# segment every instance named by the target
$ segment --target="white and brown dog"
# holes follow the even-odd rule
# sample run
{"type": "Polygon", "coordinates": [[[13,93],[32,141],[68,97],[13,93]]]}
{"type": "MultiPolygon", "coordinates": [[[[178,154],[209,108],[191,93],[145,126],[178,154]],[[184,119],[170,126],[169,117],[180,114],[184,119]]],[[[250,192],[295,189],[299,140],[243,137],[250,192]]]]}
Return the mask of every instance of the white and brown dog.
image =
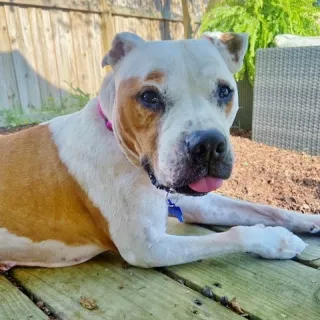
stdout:
{"type": "Polygon", "coordinates": [[[306,215],[267,206],[229,199],[209,192],[216,189],[230,176],[233,165],[233,156],[229,138],[229,130],[238,109],[237,86],[232,74],[240,70],[247,47],[247,35],[231,33],[209,33],[197,40],[148,42],[131,33],[119,33],[113,41],[112,48],[101,63],[111,65],[113,70],[104,80],[99,97],[92,100],[79,112],[57,118],[33,128],[0,138],[0,262],[4,270],[15,265],[53,267],[68,266],[81,263],[107,250],[118,252],[130,264],[143,267],[168,266],[234,252],[253,252],[265,258],[290,259],[303,251],[306,243],[289,231],[315,233],[319,231],[320,215],[306,215]],[[180,194],[179,201],[186,222],[194,223],[236,226],[225,232],[201,236],[175,236],[166,233],[168,207],[166,199],[168,192],[180,194]]]}

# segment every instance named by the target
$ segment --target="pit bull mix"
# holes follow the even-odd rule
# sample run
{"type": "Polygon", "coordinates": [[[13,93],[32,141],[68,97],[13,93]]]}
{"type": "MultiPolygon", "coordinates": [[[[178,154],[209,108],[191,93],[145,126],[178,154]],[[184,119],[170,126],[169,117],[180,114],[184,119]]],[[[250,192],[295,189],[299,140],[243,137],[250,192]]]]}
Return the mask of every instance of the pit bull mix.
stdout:
{"type": "Polygon", "coordinates": [[[306,244],[290,231],[313,233],[319,232],[320,215],[306,215],[267,206],[229,199],[209,192],[218,188],[224,180],[229,178],[233,167],[233,155],[229,137],[229,130],[238,109],[237,89],[233,74],[241,69],[248,42],[247,34],[225,33],[207,33],[197,40],[147,42],[132,33],[119,33],[114,39],[109,53],[103,58],[102,66],[109,65],[114,69],[103,82],[99,97],[91,100],[81,111],[54,119],[33,128],[0,138],[0,261],[3,271],[15,265],[51,267],[69,266],[83,262],[105,251],[118,252],[130,264],[142,267],[166,266],[180,264],[228,253],[253,252],[265,258],[290,259],[303,251],[306,244]],[[201,236],[175,236],[166,233],[168,210],[166,198],[174,192],[172,202],[179,195],[179,204],[186,222],[208,224],[235,226],[226,232],[201,236]]]}

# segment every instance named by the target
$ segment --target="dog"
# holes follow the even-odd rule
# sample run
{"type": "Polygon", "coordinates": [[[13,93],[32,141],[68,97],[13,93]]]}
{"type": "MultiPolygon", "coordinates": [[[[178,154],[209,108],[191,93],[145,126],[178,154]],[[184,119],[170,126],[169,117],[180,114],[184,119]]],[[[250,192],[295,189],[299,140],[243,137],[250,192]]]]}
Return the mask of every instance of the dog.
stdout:
{"type": "Polygon", "coordinates": [[[103,81],[99,95],[91,100],[79,112],[59,117],[29,129],[0,138],[0,261],[3,271],[15,266],[63,267],[82,263],[105,251],[115,252],[131,265],[147,268],[182,264],[227,253],[250,252],[268,259],[290,259],[301,253],[307,244],[291,232],[319,233],[320,215],[308,215],[244,201],[235,200],[213,193],[231,175],[234,159],[229,136],[229,131],[238,109],[237,87],[233,75],[241,69],[248,44],[248,34],[215,32],[203,34],[199,39],[175,41],[145,41],[136,34],[123,32],[116,35],[111,48],[102,61],[102,67],[108,65],[113,69],[103,81]],[[226,232],[201,236],[177,236],[166,233],[168,211],[189,223],[209,224],[231,226],[226,232]]]}

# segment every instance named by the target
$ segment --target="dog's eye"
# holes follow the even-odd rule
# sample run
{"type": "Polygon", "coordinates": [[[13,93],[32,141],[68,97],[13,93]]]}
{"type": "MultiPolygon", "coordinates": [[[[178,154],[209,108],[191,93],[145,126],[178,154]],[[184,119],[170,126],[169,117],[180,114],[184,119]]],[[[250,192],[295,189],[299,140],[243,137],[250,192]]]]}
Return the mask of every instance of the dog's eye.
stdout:
{"type": "Polygon", "coordinates": [[[233,91],[228,85],[219,85],[218,90],[218,95],[219,99],[224,100],[229,99],[227,98],[231,98],[233,91]]]}
{"type": "Polygon", "coordinates": [[[142,103],[143,104],[147,107],[154,108],[159,108],[163,106],[162,100],[158,92],[154,90],[147,90],[142,93],[139,98],[142,103]]]}
{"type": "Polygon", "coordinates": [[[150,90],[149,90],[142,93],[141,98],[145,103],[152,104],[156,104],[161,102],[160,99],[160,98],[157,92],[150,90]]]}

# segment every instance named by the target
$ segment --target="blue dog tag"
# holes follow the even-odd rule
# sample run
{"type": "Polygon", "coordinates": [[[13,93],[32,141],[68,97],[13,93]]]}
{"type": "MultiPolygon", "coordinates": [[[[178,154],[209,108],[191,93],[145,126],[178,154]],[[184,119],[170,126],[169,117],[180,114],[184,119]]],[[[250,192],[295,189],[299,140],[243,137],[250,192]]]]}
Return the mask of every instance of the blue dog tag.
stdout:
{"type": "Polygon", "coordinates": [[[168,209],[169,216],[170,215],[176,217],[181,223],[184,222],[183,216],[183,212],[182,212],[181,208],[172,203],[173,202],[169,199],[167,199],[168,209]]]}

